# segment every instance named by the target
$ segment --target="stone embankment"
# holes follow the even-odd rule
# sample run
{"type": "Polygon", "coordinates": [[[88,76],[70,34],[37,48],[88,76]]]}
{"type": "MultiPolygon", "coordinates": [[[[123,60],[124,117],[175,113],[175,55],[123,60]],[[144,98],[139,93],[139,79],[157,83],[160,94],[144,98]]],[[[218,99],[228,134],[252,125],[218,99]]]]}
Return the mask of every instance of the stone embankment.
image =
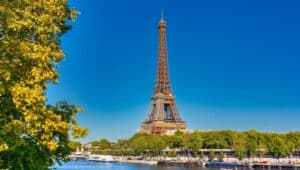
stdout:
{"type": "Polygon", "coordinates": [[[137,157],[119,157],[118,160],[120,162],[126,163],[145,164],[163,166],[169,166],[190,167],[215,167],[224,168],[222,167],[231,168],[245,167],[254,168],[270,168],[291,169],[300,170],[299,162],[295,160],[291,161],[291,159],[287,160],[288,159],[277,160],[279,159],[267,159],[263,161],[262,160],[264,159],[257,160],[253,159],[251,160],[246,159],[243,161],[239,161],[236,159],[229,159],[225,161],[222,162],[214,161],[211,162],[205,159],[203,160],[184,157],[176,158],[178,159],[170,158],[161,158],[163,157],[148,159],[140,159],[137,157]]]}

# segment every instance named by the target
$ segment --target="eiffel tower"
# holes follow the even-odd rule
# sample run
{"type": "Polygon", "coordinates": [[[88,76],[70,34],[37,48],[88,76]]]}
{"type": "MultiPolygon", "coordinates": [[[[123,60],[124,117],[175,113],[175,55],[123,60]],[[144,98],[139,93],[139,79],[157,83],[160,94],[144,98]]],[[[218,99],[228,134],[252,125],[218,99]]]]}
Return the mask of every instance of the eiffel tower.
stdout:
{"type": "Polygon", "coordinates": [[[155,87],[154,94],[151,99],[151,103],[150,110],[146,119],[141,125],[140,132],[144,132],[154,134],[161,135],[174,132],[178,130],[185,130],[186,128],[185,122],[181,118],[176,107],[175,98],[172,92],[170,85],[170,81],[168,71],[167,51],[166,38],[166,31],[167,25],[165,20],[164,20],[162,15],[158,25],[159,35],[158,61],[157,78],[155,87]]]}

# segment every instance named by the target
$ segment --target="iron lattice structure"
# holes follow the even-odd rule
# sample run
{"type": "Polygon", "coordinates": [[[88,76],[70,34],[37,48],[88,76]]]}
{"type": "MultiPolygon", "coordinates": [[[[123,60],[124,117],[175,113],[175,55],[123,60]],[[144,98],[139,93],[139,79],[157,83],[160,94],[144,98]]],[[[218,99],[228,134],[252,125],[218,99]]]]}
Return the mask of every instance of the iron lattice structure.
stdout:
{"type": "Polygon", "coordinates": [[[166,31],[167,25],[165,20],[162,17],[158,25],[159,35],[158,60],[158,65],[157,78],[155,87],[154,94],[151,99],[151,103],[150,110],[146,119],[142,124],[140,131],[143,132],[161,135],[161,134],[165,134],[171,131],[182,130],[186,129],[185,123],[181,118],[177,110],[176,105],[175,98],[171,90],[169,74],[168,69],[167,50],[166,35],[166,31]]]}

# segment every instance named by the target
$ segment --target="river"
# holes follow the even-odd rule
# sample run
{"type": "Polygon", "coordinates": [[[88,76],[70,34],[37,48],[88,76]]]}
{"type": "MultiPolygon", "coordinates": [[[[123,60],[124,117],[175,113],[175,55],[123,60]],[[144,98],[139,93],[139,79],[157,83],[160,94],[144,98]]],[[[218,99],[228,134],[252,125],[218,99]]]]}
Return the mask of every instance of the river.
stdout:
{"type": "MultiPolygon", "coordinates": [[[[84,160],[79,160],[81,161],[71,161],[67,163],[66,163],[62,166],[56,165],[52,166],[52,169],[63,170],[221,170],[218,168],[195,168],[175,167],[169,167],[163,166],[149,165],[139,164],[119,163],[108,163],[92,162],[84,160]]],[[[220,168],[223,169],[225,168],[220,168]]],[[[233,168],[228,168],[231,169],[233,168]]]]}

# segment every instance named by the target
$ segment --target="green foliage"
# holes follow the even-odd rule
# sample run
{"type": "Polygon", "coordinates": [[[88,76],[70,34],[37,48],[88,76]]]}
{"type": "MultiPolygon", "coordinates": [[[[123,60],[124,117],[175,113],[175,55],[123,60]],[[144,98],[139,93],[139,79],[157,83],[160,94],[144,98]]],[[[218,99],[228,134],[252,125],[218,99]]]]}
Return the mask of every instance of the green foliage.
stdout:
{"type": "Polygon", "coordinates": [[[220,152],[219,159],[222,163],[223,162],[225,157],[223,152],[220,152]]]}
{"type": "Polygon", "coordinates": [[[77,149],[81,149],[81,143],[76,141],[69,141],[68,146],[71,150],[73,152],[77,151],[77,149]]]}
{"type": "Polygon", "coordinates": [[[96,141],[91,142],[92,147],[95,148],[99,149],[100,150],[111,149],[112,147],[112,146],[111,142],[105,139],[100,139],[102,140],[96,141]]]}
{"type": "Polygon", "coordinates": [[[228,135],[228,131],[208,131],[204,132],[199,132],[204,140],[203,139],[203,144],[204,148],[211,148],[220,149],[229,148],[230,144],[231,144],[230,135],[228,135]]]}
{"type": "Polygon", "coordinates": [[[294,148],[299,149],[300,149],[300,132],[291,132],[287,134],[286,135],[286,141],[289,141],[293,143],[294,144],[294,148]]]}
{"type": "Polygon", "coordinates": [[[209,155],[209,160],[212,161],[215,159],[215,154],[213,150],[211,148],[209,155]]]}
{"type": "Polygon", "coordinates": [[[203,143],[202,139],[201,134],[197,132],[194,132],[190,134],[185,134],[183,140],[183,147],[186,149],[191,150],[194,157],[197,157],[198,155],[199,149],[203,148],[202,147],[202,143],[203,143]]]}
{"type": "Polygon", "coordinates": [[[166,145],[170,148],[182,148],[183,146],[183,144],[184,134],[178,131],[179,132],[174,135],[169,136],[165,136],[164,138],[166,142],[166,145]]]}
{"type": "Polygon", "coordinates": [[[175,135],[180,136],[184,134],[185,133],[179,130],[178,129],[175,133],[175,135]]]}
{"type": "Polygon", "coordinates": [[[280,135],[271,134],[267,136],[267,145],[268,151],[274,155],[274,156],[278,158],[283,156],[287,156],[289,153],[289,149],[290,151],[288,144],[283,138],[283,137],[284,136],[280,135]]]}
{"type": "Polygon", "coordinates": [[[135,155],[143,155],[146,151],[147,150],[149,149],[147,137],[148,139],[150,135],[141,133],[137,133],[139,134],[135,134],[133,137],[129,139],[130,143],[130,147],[135,151],[135,155]]]}
{"type": "Polygon", "coordinates": [[[246,141],[247,143],[246,138],[246,134],[244,133],[235,133],[233,137],[233,147],[235,150],[235,151],[237,158],[241,160],[246,157],[247,154],[246,141]]]}
{"type": "Polygon", "coordinates": [[[246,147],[247,151],[250,156],[255,156],[257,153],[258,148],[259,150],[260,139],[259,141],[260,137],[260,133],[259,135],[255,130],[252,130],[245,132],[246,136],[246,147]]]}
{"type": "Polygon", "coordinates": [[[161,137],[152,135],[149,139],[148,137],[148,149],[153,153],[153,157],[155,155],[161,155],[162,151],[166,146],[166,143],[165,142],[161,137]]]}
{"type": "Polygon", "coordinates": [[[201,152],[200,155],[200,160],[204,160],[205,156],[203,152],[201,152]]]}
{"type": "Polygon", "coordinates": [[[165,140],[161,137],[159,136],[142,133],[139,133],[135,135],[130,139],[129,140],[131,144],[131,149],[132,147],[134,151],[135,150],[136,155],[141,155],[145,153],[145,152],[152,153],[152,155],[160,155],[162,151],[166,146],[166,144],[165,140]]]}
{"type": "Polygon", "coordinates": [[[128,140],[121,140],[119,139],[116,144],[113,145],[113,148],[118,149],[124,149],[129,148],[130,143],[129,142],[128,140]]]}
{"type": "Polygon", "coordinates": [[[0,169],[47,169],[53,162],[66,159],[71,150],[68,146],[71,134],[75,138],[83,137],[87,134],[87,130],[79,127],[74,115],[82,110],[74,105],[70,105],[65,102],[59,102],[54,106],[47,105],[45,92],[49,83],[58,83],[58,74],[56,69],[60,61],[64,58],[64,54],[60,46],[60,37],[70,29],[68,22],[75,19],[77,12],[68,6],[68,0],[51,1],[39,0],[0,0],[0,169]]]}
{"type": "Polygon", "coordinates": [[[170,157],[176,157],[177,155],[176,151],[172,151],[170,152],[169,152],[167,156],[170,157]]]}
{"type": "MultiPolygon", "coordinates": [[[[215,159],[216,156],[212,149],[235,149],[236,156],[241,160],[247,157],[252,157],[259,154],[270,153],[277,157],[285,156],[293,152],[296,147],[298,149],[300,136],[298,132],[293,132],[285,134],[263,133],[252,130],[241,132],[225,130],[223,131],[195,131],[192,133],[188,133],[178,132],[173,135],[159,136],[143,133],[138,133],[129,139],[127,140],[118,140],[117,143],[113,143],[106,140],[100,140],[102,144],[97,146],[102,146],[100,150],[97,150],[93,153],[116,155],[145,155],[150,156],[163,155],[162,151],[167,147],[171,149],[177,149],[188,150],[194,157],[198,157],[199,149],[211,149],[209,156],[210,160],[215,159]]],[[[171,151],[165,156],[174,157],[177,155],[175,151],[171,151]]],[[[224,153],[220,151],[219,160],[224,160],[224,153]]],[[[199,156],[202,160],[204,158],[204,154],[202,151],[199,156]]],[[[99,141],[91,143],[96,147],[95,143],[99,143],[99,141]]]]}

